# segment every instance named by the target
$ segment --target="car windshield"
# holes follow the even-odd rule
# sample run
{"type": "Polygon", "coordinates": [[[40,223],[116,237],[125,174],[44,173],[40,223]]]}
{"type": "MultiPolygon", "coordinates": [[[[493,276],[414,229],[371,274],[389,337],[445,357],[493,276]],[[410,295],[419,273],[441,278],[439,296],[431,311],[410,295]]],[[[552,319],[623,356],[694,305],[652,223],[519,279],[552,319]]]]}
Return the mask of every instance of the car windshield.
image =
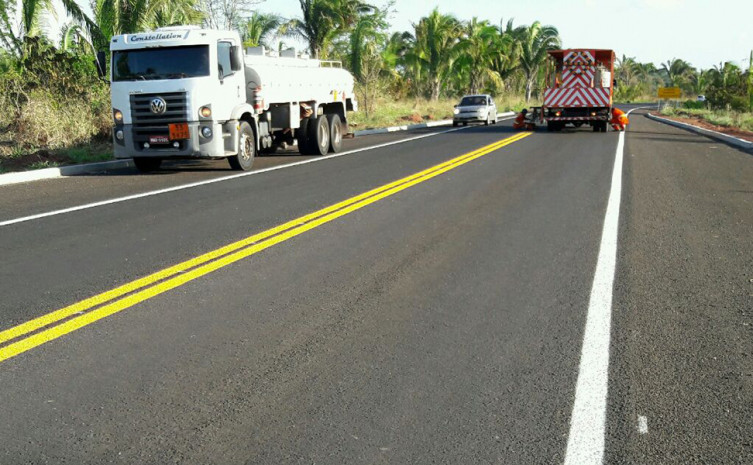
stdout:
{"type": "Polygon", "coordinates": [[[460,103],[460,106],[486,105],[486,97],[480,96],[471,96],[469,97],[463,97],[460,103]]]}
{"type": "Polygon", "coordinates": [[[205,76],[209,76],[209,45],[198,45],[196,46],[172,47],[117,51],[113,53],[113,81],[149,80],[164,79],[174,79],[205,76]]]}

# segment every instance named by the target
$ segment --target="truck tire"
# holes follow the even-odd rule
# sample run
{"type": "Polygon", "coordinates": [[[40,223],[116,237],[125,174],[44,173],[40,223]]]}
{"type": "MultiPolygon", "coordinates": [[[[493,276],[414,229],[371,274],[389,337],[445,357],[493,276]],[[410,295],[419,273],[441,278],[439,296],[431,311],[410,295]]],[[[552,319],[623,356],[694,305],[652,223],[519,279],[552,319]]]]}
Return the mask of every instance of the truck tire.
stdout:
{"type": "Polygon", "coordinates": [[[340,118],[338,114],[327,114],[326,116],[329,127],[330,137],[329,147],[331,152],[335,153],[340,152],[342,147],[343,131],[342,124],[340,118]]]}
{"type": "Polygon", "coordinates": [[[253,129],[249,123],[245,121],[241,121],[240,123],[237,154],[228,158],[228,161],[232,169],[237,170],[247,171],[251,170],[254,160],[256,152],[256,142],[253,129]]]}
{"type": "Polygon", "coordinates": [[[308,148],[309,154],[314,155],[324,155],[328,152],[330,144],[330,134],[329,125],[326,116],[323,116],[310,119],[307,130],[308,148]]]}
{"type": "Polygon", "coordinates": [[[312,153],[308,149],[308,127],[310,123],[310,117],[305,118],[301,119],[299,128],[295,129],[295,137],[298,143],[298,149],[301,154],[308,154],[312,153]]]}
{"type": "Polygon", "coordinates": [[[151,157],[134,157],[133,160],[136,167],[142,173],[158,170],[163,159],[151,157]]]}

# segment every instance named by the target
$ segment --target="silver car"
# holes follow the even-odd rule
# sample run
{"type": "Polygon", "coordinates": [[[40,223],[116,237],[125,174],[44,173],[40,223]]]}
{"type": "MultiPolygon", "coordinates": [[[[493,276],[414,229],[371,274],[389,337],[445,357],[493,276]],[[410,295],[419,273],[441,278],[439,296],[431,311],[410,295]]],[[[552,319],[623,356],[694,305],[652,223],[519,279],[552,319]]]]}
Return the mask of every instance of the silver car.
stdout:
{"type": "Polygon", "coordinates": [[[492,124],[496,124],[497,120],[497,109],[492,97],[486,93],[481,95],[468,95],[463,97],[458,105],[455,106],[453,120],[453,126],[457,126],[461,123],[466,126],[470,122],[482,122],[486,125],[492,124]]]}

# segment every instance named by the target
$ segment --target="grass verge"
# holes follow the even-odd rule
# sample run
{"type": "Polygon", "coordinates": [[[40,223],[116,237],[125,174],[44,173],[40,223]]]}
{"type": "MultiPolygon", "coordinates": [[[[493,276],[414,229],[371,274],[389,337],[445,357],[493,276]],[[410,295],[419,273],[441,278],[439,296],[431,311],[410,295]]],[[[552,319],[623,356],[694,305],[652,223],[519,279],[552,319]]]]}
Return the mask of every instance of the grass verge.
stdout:
{"type": "MultiPolygon", "coordinates": [[[[424,123],[432,121],[451,119],[453,115],[453,109],[460,99],[442,99],[435,101],[417,99],[405,100],[380,99],[374,106],[374,110],[367,115],[365,111],[349,113],[348,117],[351,130],[357,130],[377,128],[424,123]]],[[[523,108],[538,105],[534,102],[526,104],[523,98],[510,96],[500,96],[494,99],[499,113],[510,111],[519,111],[523,108]]]]}
{"type": "Polygon", "coordinates": [[[677,108],[667,106],[661,110],[661,114],[669,116],[676,116],[690,118],[698,118],[711,124],[717,126],[753,132],[753,113],[744,113],[732,111],[711,110],[703,109],[677,108]]]}

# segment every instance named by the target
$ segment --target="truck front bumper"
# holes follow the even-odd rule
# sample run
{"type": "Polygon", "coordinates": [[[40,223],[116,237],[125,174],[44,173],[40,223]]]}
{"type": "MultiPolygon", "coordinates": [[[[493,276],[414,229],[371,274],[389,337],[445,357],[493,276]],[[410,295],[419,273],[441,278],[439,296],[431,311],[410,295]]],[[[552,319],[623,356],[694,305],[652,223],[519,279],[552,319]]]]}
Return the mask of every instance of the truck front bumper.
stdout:
{"type": "Polygon", "coordinates": [[[229,122],[222,124],[215,122],[188,122],[189,138],[175,141],[171,141],[167,144],[156,144],[148,143],[150,135],[164,136],[164,128],[155,129],[151,135],[149,128],[129,124],[114,126],[113,134],[114,157],[120,159],[138,157],[171,158],[225,158],[233,153],[227,153],[226,147],[237,147],[234,142],[237,137],[237,131],[232,130],[237,126],[237,122],[229,122]],[[212,130],[212,137],[206,138],[201,133],[201,128],[209,126],[212,130]],[[229,137],[224,137],[223,133],[229,133],[229,137]]]}

